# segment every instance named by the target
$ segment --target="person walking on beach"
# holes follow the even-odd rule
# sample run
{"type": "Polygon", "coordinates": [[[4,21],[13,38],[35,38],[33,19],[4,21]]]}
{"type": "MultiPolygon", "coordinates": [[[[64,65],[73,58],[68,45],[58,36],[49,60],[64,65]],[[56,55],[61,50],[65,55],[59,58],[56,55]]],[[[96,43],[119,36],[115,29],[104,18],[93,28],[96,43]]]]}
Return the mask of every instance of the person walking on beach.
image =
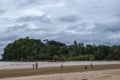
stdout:
{"type": "Polygon", "coordinates": [[[36,61],[35,67],[36,65],[36,69],[38,69],[38,63],[36,61]]]}
{"type": "Polygon", "coordinates": [[[61,69],[63,69],[63,64],[61,64],[61,69]]]}
{"type": "Polygon", "coordinates": [[[33,64],[32,63],[33,69],[35,69],[35,65],[33,64]]]}
{"type": "Polygon", "coordinates": [[[92,63],[90,64],[92,71],[93,69],[93,64],[92,63]]]}

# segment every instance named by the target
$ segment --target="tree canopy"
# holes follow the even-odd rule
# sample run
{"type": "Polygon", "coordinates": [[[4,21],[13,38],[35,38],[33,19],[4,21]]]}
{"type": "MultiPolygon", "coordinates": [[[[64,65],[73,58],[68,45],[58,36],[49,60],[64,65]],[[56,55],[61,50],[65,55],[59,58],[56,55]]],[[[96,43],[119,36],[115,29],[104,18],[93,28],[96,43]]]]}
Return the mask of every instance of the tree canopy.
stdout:
{"type": "Polygon", "coordinates": [[[52,60],[57,61],[74,60],[120,60],[120,45],[106,46],[108,45],[97,45],[97,47],[94,43],[93,45],[89,44],[84,45],[84,43],[77,43],[77,41],[74,41],[73,44],[69,45],[67,45],[64,43],[58,41],[52,40],[45,40],[41,41],[40,39],[31,39],[28,37],[24,38],[22,38],[14,41],[13,43],[9,43],[4,49],[3,60],[52,60]]]}

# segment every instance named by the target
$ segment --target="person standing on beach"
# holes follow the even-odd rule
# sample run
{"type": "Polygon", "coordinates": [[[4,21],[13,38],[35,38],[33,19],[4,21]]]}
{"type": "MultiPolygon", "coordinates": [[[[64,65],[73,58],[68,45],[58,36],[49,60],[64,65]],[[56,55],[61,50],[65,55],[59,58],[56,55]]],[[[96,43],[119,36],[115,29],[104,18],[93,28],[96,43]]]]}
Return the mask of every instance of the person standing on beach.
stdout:
{"type": "Polygon", "coordinates": [[[32,63],[33,69],[35,69],[35,65],[33,64],[32,63]]]}
{"type": "Polygon", "coordinates": [[[63,64],[61,64],[61,69],[63,69],[63,64]]]}
{"type": "Polygon", "coordinates": [[[92,71],[93,69],[93,64],[92,63],[90,64],[92,71]]]}
{"type": "Polygon", "coordinates": [[[36,65],[36,69],[38,69],[38,63],[36,61],[35,67],[36,65]]]}

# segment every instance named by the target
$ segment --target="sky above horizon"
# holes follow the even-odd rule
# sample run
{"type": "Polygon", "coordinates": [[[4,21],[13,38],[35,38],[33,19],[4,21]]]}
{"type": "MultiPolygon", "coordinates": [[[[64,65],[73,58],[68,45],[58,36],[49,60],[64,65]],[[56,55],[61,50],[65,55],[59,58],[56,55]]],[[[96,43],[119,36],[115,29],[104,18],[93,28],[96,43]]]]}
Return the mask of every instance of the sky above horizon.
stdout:
{"type": "Polygon", "coordinates": [[[69,44],[73,42],[75,39],[78,43],[79,42],[94,44],[99,44],[112,45],[116,44],[119,45],[120,37],[120,0],[0,0],[0,34],[1,32],[0,41],[0,53],[3,53],[4,48],[7,44],[12,42],[17,39],[27,37],[40,39],[45,40],[43,39],[55,40],[63,42],[69,44]]]}

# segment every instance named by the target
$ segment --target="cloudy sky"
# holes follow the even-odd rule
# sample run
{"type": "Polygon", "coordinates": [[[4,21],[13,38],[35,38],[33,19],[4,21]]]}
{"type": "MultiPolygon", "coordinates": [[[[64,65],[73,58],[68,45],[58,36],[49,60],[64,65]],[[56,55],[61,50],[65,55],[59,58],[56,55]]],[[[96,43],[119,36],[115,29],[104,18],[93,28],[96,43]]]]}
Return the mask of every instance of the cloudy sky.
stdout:
{"type": "Polygon", "coordinates": [[[79,42],[89,43],[102,44],[119,44],[120,38],[120,0],[0,0],[0,53],[3,53],[3,48],[9,43],[14,41],[14,40],[28,36],[32,38],[43,39],[41,40],[47,39],[61,41],[66,43],[69,44],[76,40],[79,42]]]}

